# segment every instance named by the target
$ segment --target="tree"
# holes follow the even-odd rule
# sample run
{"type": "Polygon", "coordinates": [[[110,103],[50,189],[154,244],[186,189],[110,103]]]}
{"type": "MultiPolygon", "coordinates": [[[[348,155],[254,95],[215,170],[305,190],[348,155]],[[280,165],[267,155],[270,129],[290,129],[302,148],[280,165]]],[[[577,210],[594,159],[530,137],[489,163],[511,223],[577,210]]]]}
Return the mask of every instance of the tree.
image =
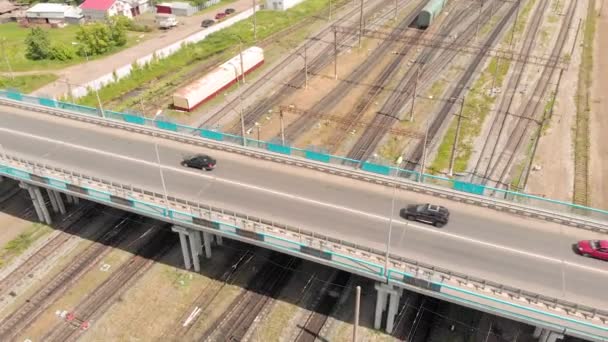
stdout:
{"type": "Polygon", "coordinates": [[[48,32],[40,28],[32,28],[25,40],[26,48],[26,58],[33,60],[41,60],[49,58],[51,55],[51,43],[50,38],[48,32]]]}
{"type": "Polygon", "coordinates": [[[108,23],[98,23],[100,22],[80,26],[80,27],[76,34],[76,39],[79,43],[78,48],[78,54],[82,56],[90,56],[103,54],[109,52],[115,47],[126,45],[127,39],[126,29],[124,21],[120,21],[111,19],[108,23]]]}

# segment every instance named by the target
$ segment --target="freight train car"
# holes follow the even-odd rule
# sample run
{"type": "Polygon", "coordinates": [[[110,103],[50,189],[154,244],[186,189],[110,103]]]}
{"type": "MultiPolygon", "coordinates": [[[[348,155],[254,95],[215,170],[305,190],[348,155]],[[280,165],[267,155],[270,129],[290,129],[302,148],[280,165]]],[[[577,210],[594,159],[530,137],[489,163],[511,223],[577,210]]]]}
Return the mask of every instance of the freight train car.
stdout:
{"type": "Polygon", "coordinates": [[[418,17],[417,22],[418,27],[423,29],[429,27],[437,16],[438,16],[444,7],[447,0],[431,0],[423,9],[420,13],[418,17]]]}
{"type": "MultiPolygon", "coordinates": [[[[180,110],[191,111],[196,107],[207,101],[236,82],[238,77],[242,76],[240,54],[221,65],[203,77],[180,89],[173,95],[173,107],[180,110]]],[[[264,53],[262,48],[254,46],[243,51],[243,68],[246,75],[248,73],[264,63],[264,53]]]]}

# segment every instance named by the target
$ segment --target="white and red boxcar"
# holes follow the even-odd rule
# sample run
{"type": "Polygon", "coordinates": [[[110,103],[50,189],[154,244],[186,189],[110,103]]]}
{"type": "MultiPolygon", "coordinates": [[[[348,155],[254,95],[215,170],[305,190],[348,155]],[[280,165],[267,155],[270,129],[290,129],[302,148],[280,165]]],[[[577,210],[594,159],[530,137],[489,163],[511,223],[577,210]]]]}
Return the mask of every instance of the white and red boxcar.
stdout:
{"type": "MultiPolygon", "coordinates": [[[[203,77],[180,89],[173,95],[173,107],[180,110],[191,111],[196,107],[213,97],[236,82],[237,77],[241,77],[242,73],[241,67],[240,54],[238,54],[203,77]]],[[[264,60],[263,48],[253,46],[247,49],[242,52],[243,58],[243,68],[247,74],[259,66],[263,64],[264,60]]]]}

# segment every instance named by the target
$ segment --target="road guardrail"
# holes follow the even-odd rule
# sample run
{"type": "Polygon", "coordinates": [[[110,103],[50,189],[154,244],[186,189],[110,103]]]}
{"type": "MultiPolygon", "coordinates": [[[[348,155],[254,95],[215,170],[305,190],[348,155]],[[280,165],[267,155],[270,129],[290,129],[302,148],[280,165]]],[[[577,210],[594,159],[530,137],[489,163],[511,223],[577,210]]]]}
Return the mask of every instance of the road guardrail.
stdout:
{"type": "Polygon", "coordinates": [[[382,185],[434,196],[496,210],[553,222],[561,224],[602,233],[608,233],[608,222],[603,222],[580,216],[564,214],[559,212],[541,208],[528,206],[504,200],[454,190],[434,185],[417,182],[408,179],[388,176],[348,167],[342,165],[330,164],[314,160],[264,150],[245,147],[234,144],[176,132],[159,128],[83,114],[76,112],[7,99],[0,98],[0,104],[75,120],[167,139],[184,143],[247,156],[293,166],[311,169],[335,175],[382,185]]]}

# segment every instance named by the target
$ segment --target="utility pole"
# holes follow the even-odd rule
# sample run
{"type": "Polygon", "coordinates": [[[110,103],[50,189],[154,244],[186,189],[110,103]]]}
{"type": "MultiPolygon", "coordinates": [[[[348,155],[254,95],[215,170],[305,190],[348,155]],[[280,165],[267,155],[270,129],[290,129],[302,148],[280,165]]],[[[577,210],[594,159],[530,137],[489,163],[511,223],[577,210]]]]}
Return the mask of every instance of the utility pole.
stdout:
{"type": "Polygon", "coordinates": [[[480,7],[478,16],[477,21],[475,36],[475,39],[473,40],[477,41],[478,36],[480,29],[480,23],[483,7],[483,0],[480,0],[480,7]]]}
{"type": "Polygon", "coordinates": [[[420,176],[419,182],[424,183],[424,174],[426,166],[427,143],[428,137],[428,132],[430,123],[427,123],[425,131],[424,139],[423,144],[423,151],[421,167],[420,176]]]}
{"type": "Polygon", "coordinates": [[[491,93],[492,97],[494,94],[494,90],[495,90],[498,73],[499,69],[499,65],[501,61],[501,57],[502,56],[498,55],[496,61],[493,80],[492,79],[491,93]]]}
{"type": "Polygon", "coordinates": [[[252,0],[253,6],[253,34],[254,42],[257,41],[257,31],[256,12],[256,1],[254,0],[252,0]]]}
{"type": "Polygon", "coordinates": [[[68,92],[69,98],[72,104],[73,102],[74,104],[74,100],[73,93],[71,87],[71,85],[69,81],[69,78],[66,77],[66,81],[68,92]]]}
{"type": "Polygon", "coordinates": [[[398,19],[397,18],[398,8],[398,1],[396,0],[394,2],[395,7],[394,10],[394,20],[398,19]]]}
{"type": "Polygon", "coordinates": [[[304,44],[304,55],[305,73],[305,89],[308,89],[308,72],[307,55],[307,44],[304,44]]]}
{"type": "Polygon", "coordinates": [[[4,37],[3,36],[1,40],[2,50],[3,56],[7,65],[9,72],[9,74],[10,78],[14,80],[14,76],[11,65],[8,58],[6,54],[5,45],[6,38],[4,37]]]}
{"type": "Polygon", "coordinates": [[[338,51],[337,34],[337,30],[335,26],[333,27],[334,29],[334,77],[336,81],[338,78],[338,51]]]}
{"type": "MultiPolygon", "coordinates": [[[[242,40],[237,36],[239,40],[239,54],[241,70],[241,75],[242,83],[245,84],[245,78],[244,63],[242,51],[242,40]]],[[[255,33],[255,30],[254,31],[255,33]]]]}
{"type": "Polygon", "coordinates": [[[280,110],[279,115],[280,113],[280,121],[281,137],[282,145],[285,146],[285,142],[284,127],[284,123],[283,110],[282,108],[278,109],[280,110]]]}
{"type": "Polygon", "coordinates": [[[517,28],[517,24],[519,15],[521,0],[518,0],[517,3],[516,13],[515,20],[513,25],[511,37],[510,42],[510,49],[513,50],[513,45],[515,32],[517,28]]]}
{"type": "Polygon", "coordinates": [[[329,11],[328,20],[331,21],[332,13],[332,0],[329,0],[329,11]]]}
{"type": "Polygon", "coordinates": [[[363,0],[361,0],[360,11],[359,30],[358,45],[360,49],[362,46],[362,40],[363,22],[363,9],[364,5],[363,0]]]}
{"type": "Polygon", "coordinates": [[[142,115],[145,116],[145,108],[143,103],[143,99],[140,98],[140,104],[142,112],[142,115]]]}
{"type": "Polygon", "coordinates": [[[359,315],[360,307],[360,303],[361,287],[356,285],[355,311],[354,317],[353,334],[353,340],[351,341],[356,342],[357,340],[357,335],[358,331],[359,319],[360,313],[359,315]]]}
{"type": "Polygon", "coordinates": [[[243,109],[242,97],[239,93],[240,108],[239,115],[240,115],[241,127],[241,133],[243,141],[243,146],[246,146],[245,124],[243,109]]]}
{"type": "Polygon", "coordinates": [[[410,112],[410,116],[409,121],[412,122],[414,121],[414,111],[415,101],[417,94],[417,87],[419,80],[421,68],[422,67],[419,63],[416,73],[416,79],[413,90],[412,97],[410,112]]]}
{"type": "Polygon", "coordinates": [[[461,122],[463,115],[463,110],[465,101],[465,97],[463,96],[460,108],[460,113],[458,114],[457,125],[453,144],[451,153],[451,157],[449,165],[449,170],[448,174],[450,177],[453,176],[453,169],[456,156],[456,147],[458,143],[461,126],[461,122]]]}

